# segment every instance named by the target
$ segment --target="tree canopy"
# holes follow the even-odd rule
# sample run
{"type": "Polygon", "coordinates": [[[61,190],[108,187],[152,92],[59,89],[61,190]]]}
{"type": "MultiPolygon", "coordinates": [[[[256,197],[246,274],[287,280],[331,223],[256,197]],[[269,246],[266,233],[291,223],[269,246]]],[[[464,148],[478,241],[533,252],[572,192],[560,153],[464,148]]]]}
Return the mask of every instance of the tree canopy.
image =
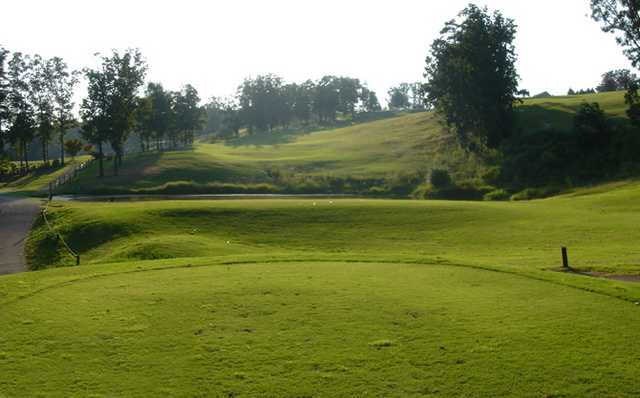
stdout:
{"type": "Polygon", "coordinates": [[[426,59],[425,77],[427,81],[423,88],[428,100],[445,119],[450,126],[454,127],[462,143],[469,148],[476,149],[485,146],[492,148],[498,147],[504,138],[509,136],[513,128],[513,105],[519,95],[518,86],[519,77],[515,68],[516,54],[513,42],[516,34],[516,26],[513,20],[506,18],[498,11],[490,15],[487,9],[470,5],[459,14],[457,18],[446,23],[439,38],[432,43],[430,55],[426,59]]]}

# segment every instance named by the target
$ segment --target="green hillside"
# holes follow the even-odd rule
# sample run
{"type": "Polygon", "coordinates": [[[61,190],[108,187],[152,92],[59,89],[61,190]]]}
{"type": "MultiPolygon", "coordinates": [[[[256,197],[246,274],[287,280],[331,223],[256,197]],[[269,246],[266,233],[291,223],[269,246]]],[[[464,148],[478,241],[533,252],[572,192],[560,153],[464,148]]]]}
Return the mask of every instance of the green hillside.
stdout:
{"type": "MultiPolygon", "coordinates": [[[[432,112],[403,115],[347,127],[296,134],[281,132],[258,134],[226,142],[197,144],[193,150],[172,152],[131,155],[125,161],[119,177],[108,176],[101,180],[95,178],[97,165],[82,175],[80,179],[64,190],[68,193],[115,193],[142,190],[146,192],[166,192],[167,184],[182,181],[183,185],[217,183],[242,184],[268,183],[277,186],[301,184],[300,179],[374,179],[423,181],[433,167],[449,169],[457,180],[473,179],[482,173],[483,167],[474,156],[467,154],[457,146],[453,137],[432,112]]],[[[615,117],[624,117],[624,92],[525,100],[517,109],[519,129],[534,131],[544,127],[570,128],[575,110],[584,102],[599,102],[605,111],[615,117]]],[[[202,187],[202,192],[217,192],[221,189],[202,187]]],[[[227,190],[232,192],[241,188],[235,185],[227,190]]],[[[108,161],[106,166],[108,175],[111,167],[108,161]]]]}

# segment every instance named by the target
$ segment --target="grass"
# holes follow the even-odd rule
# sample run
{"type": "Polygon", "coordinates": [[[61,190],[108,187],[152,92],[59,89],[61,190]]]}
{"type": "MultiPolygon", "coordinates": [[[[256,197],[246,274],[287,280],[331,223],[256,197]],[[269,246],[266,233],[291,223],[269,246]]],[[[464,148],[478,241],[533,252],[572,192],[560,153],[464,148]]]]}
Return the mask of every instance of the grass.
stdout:
{"type": "MultiPolygon", "coordinates": [[[[398,259],[419,255],[436,256],[454,262],[546,269],[558,266],[559,246],[569,246],[573,263],[582,270],[640,274],[640,252],[632,248],[639,238],[640,182],[629,182],[613,190],[590,194],[576,192],[572,195],[524,203],[370,200],[355,199],[204,201],[159,201],[107,203],[56,203],[49,211],[50,220],[81,254],[84,262],[92,264],[147,259],[271,253],[348,253],[367,258],[392,254],[398,259]]],[[[40,223],[35,230],[29,245],[33,266],[39,268],[69,263],[58,254],[60,248],[40,223]]]]}
{"type": "MultiPolygon", "coordinates": [[[[202,267],[179,259],[180,268],[150,269],[147,263],[100,266],[105,275],[82,276],[82,267],[73,270],[78,278],[1,304],[0,319],[0,390],[8,396],[149,396],[203,397],[208,396],[344,396],[498,396],[531,397],[637,396],[638,347],[636,343],[640,314],[637,306],[605,296],[512,275],[439,265],[378,263],[308,262],[233,265],[212,264],[202,267]]],[[[31,283],[42,284],[61,277],[61,272],[47,272],[36,280],[32,275],[0,279],[1,287],[23,281],[23,290],[31,283]]]]}
{"type": "Polygon", "coordinates": [[[65,166],[57,169],[38,169],[27,174],[13,181],[5,183],[0,183],[0,193],[7,193],[27,195],[43,195],[48,188],[49,183],[73,168],[74,166],[87,160],[91,157],[87,156],[79,156],[74,159],[69,159],[65,162],[65,166]]]}
{"type": "MultiPolygon", "coordinates": [[[[555,198],[528,202],[464,202],[345,199],[287,200],[151,201],[107,203],[55,202],[49,211],[52,224],[81,255],[83,266],[58,268],[0,278],[0,392],[8,396],[185,396],[392,396],[637,397],[640,347],[636,344],[640,315],[640,285],[555,271],[560,264],[560,245],[569,245],[571,263],[577,268],[615,273],[640,274],[640,252],[634,249],[639,237],[640,182],[631,181],[602,188],[585,189],[555,198]]],[[[42,225],[37,224],[28,244],[33,265],[43,267],[69,264],[65,254],[42,225]]]]}

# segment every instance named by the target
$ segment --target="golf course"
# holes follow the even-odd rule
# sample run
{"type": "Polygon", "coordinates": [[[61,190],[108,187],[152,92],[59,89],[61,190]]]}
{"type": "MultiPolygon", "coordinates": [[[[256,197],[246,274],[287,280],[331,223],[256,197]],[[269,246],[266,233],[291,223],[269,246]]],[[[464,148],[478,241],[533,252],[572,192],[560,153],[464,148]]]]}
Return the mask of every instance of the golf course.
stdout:
{"type": "MultiPolygon", "coordinates": [[[[640,392],[635,381],[640,361],[640,347],[636,344],[640,322],[640,248],[640,182],[630,179],[570,190],[548,199],[529,201],[429,201],[338,197],[173,200],[146,198],[121,200],[67,201],[54,200],[46,205],[47,222],[37,217],[26,246],[27,263],[35,272],[0,277],[0,391],[7,396],[416,396],[512,396],[516,397],[637,396],[640,392]],[[571,270],[563,269],[559,248],[568,247],[571,270]],[[76,267],[67,245],[80,255],[81,265],[76,267]]],[[[295,162],[286,155],[292,146],[312,147],[312,141],[322,140],[326,160],[338,152],[352,160],[335,172],[354,173],[355,156],[363,156],[381,146],[374,138],[378,128],[396,125],[397,137],[387,133],[387,140],[405,141],[411,126],[434,117],[426,112],[292,137],[290,143],[259,146],[200,143],[192,150],[163,153],[148,164],[150,183],[129,173],[150,155],[134,155],[125,161],[120,180],[127,188],[183,180],[173,169],[208,182],[246,169],[249,177],[267,166],[254,159],[278,155],[282,168],[320,158],[321,151],[299,150],[295,162]],[[326,151],[356,139],[358,131],[372,137],[362,151],[326,151]]],[[[64,187],[72,192],[94,178],[95,163],[64,187]]],[[[569,98],[541,104],[547,109],[556,106],[572,113],[569,98]]],[[[411,160],[398,159],[407,170],[411,160]]],[[[366,172],[376,175],[375,165],[366,172]]]]}
{"type": "Polygon", "coordinates": [[[25,0],[2,4],[0,55],[0,398],[332,398],[389,397],[640,398],[640,71],[640,2],[633,0],[570,0],[550,3],[486,1],[487,5],[456,0],[406,3],[351,1],[167,1],[55,2],[25,0]]]}

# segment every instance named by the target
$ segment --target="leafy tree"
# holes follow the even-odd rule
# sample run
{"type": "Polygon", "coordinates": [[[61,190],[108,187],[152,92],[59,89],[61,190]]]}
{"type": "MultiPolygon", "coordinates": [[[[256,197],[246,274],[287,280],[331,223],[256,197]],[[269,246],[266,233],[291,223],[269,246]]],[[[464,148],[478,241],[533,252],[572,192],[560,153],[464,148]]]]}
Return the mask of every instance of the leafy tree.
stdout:
{"type": "Polygon", "coordinates": [[[571,88],[570,88],[567,93],[567,95],[572,96],[576,94],[574,90],[571,88]]]}
{"type": "Polygon", "coordinates": [[[9,85],[6,70],[6,61],[9,54],[9,51],[0,46],[0,156],[4,154],[5,140],[6,140],[5,135],[6,134],[5,127],[8,123],[9,115],[9,106],[8,102],[9,90],[9,85]]]}
{"type": "Polygon", "coordinates": [[[441,169],[433,169],[430,175],[430,182],[433,187],[437,189],[447,188],[451,185],[452,181],[450,176],[447,170],[441,169]]]}
{"type": "Polygon", "coordinates": [[[335,121],[340,100],[338,79],[334,76],[325,76],[316,83],[313,104],[313,109],[319,118],[320,122],[331,123],[335,121]]]}
{"type": "Polygon", "coordinates": [[[179,138],[184,145],[192,143],[194,138],[194,133],[202,126],[202,110],[199,106],[200,99],[197,91],[192,85],[186,84],[180,92],[176,93],[174,102],[175,125],[179,134],[179,138]]]}
{"type": "Polygon", "coordinates": [[[361,97],[362,107],[365,112],[377,112],[382,109],[376,94],[375,92],[368,89],[368,88],[364,87],[361,93],[361,97]]]}
{"type": "Polygon", "coordinates": [[[83,142],[77,139],[70,139],[72,140],[67,140],[64,145],[64,149],[74,160],[77,155],[82,149],[84,145],[83,142]]]}
{"type": "Polygon", "coordinates": [[[407,83],[401,83],[398,87],[393,87],[388,91],[389,101],[389,108],[398,110],[401,109],[406,109],[410,108],[410,96],[411,86],[407,83]]]}
{"type": "Polygon", "coordinates": [[[48,147],[54,133],[53,118],[54,109],[53,104],[54,99],[51,87],[53,79],[53,72],[52,63],[36,54],[31,60],[29,67],[31,71],[29,75],[30,92],[32,93],[32,100],[34,108],[37,127],[36,133],[42,147],[42,156],[44,164],[48,164],[48,147]]]}
{"type": "Polygon", "coordinates": [[[138,98],[135,116],[136,122],[136,129],[140,137],[140,144],[143,152],[149,150],[150,146],[150,142],[153,135],[153,131],[151,122],[153,117],[153,112],[152,101],[150,97],[146,96],[138,98]]]}
{"type": "Polygon", "coordinates": [[[617,43],[624,48],[624,53],[631,61],[634,67],[640,67],[640,0],[591,0],[592,19],[602,24],[601,28],[605,32],[617,34],[616,39],[617,43]]]}
{"type": "Polygon", "coordinates": [[[111,108],[112,94],[115,77],[113,70],[105,68],[95,70],[91,69],[85,69],[85,75],[88,84],[87,91],[87,97],[83,100],[80,111],[82,122],[82,127],[81,134],[87,141],[93,144],[97,147],[97,151],[94,157],[98,160],[99,166],[99,178],[104,177],[104,150],[103,145],[108,141],[111,134],[112,126],[109,113],[111,108]]]}
{"type": "Polygon", "coordinates": [[[29,57],[25,56],[19,52],[15,52],[8,64],[8,75],[9,89],[8,96],[10,119],[11,124],[8,132],[9,140],[21,157],[21,162],[23,161],[29,169],[28,148],[34,138],[36,130],[36,124],[34,110],[31,101],[32,94],[29,80],[30,70],[30,66],[29,57]]]}
{"type": "Polygon", "coordinates": [[[459,14],[459,18],[446,23],[440,37],[433,42],[430,55],[426,60],[425,76],[428,81],[423,87],[429,103],[434,105],[437,111],[443,115],[447,123],[454,128],[463,145],[470,149],[479,150],[483,147],[496,148],[511,134],[514,124],[514,103],[518,97],[518,75],[515,68],[516,55],[513,43],[516,32],[516,26],[513,20],[505,18],[498,10],[490,16],[486,8],[482,9],[474,5],[470,5],[459,14]]]}
{"type": "Polygon", "coordinates": [[[315,88],[315,83],[310,80],[308,80],[299,85],[294,85],[295,89],[293,93],[294,96],[293,101],[293,116],[303,123],[308,124],[312,118],[313,102],[313,96],[315,88]]]}
{"type": "Polygon", "coordinates": [[[273,127],[278,124],[278,121],[283,119],[282,110],[283,108],[282,103],[283,97],[281,92],[283,84],[282,78],[271,74],[258,76],[254,79],[246,79],[238,90],[238,97],[241,115],[249,128],[250,133],[256,131],[271,131],[273,127]]]}
{"type": "Polygon", "coordinates": [[[627,69],[621,69],[619,70],[615,70],[609,71],[602,75],[602,79],[600,84],[597,88],[597,92],[606,92],[622,90],[627,90],[631,84],[633,82],[637,80],[637,76],[633,73],[627,69]]]}
{"type": "Polygon", "coordinates": [[[55,127],[58,131],[59,143],[61,148],[60,157],[60,162],[63,167],[65,163],[64,152],[62,149],[66,132],[75,122],[73,115],[73,109],[75,105],[73,101],[74,89],[79,81],[78,77],[80,73],[79,71],[69,71],[68,66],[62,58],[55,57],[50,60],[51,64],[51,74],[50,88],[53,98],[53,110],[55,127]]]}
{"type": "Polygon", "coordinates": [[[124,149],[124,145],[135,124],[135,114],[138,103],[137,92],[143,83],[146,72],[146,65],[139,50],[128,50],[121,54],[115,50],[110,57],[101,57],[102,64],[96,69],[86,69],[85,74],[91,87],[89,91],[88,101],[85,108],[85,114],[88,118],[87,131],[89,141],[98,145],[100,152],[100,160],[102,163],[102,144],[106,138],[114,152],[114,175],[118,175],[118,167],[122,160],[124,149]]]}
{"type": "Polygon", "coordinates": [[[629,107],[626,112],[631,122],[635,127],[640,128],[640,96],[638,93],[639,85],[638,81],[633,81],[629,86],[626,94],[625,95],[625,102],[629,107]]]}

